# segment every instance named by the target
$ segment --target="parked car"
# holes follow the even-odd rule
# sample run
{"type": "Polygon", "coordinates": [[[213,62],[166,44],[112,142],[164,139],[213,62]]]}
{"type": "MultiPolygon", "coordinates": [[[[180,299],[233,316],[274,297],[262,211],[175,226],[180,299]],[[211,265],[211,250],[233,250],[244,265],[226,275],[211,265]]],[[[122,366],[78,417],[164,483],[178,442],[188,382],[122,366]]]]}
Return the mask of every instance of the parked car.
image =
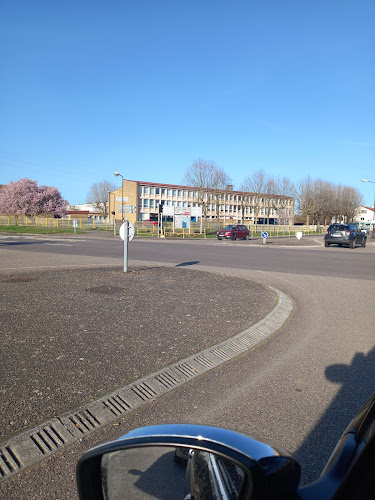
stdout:
{"type": "Polygon", "coordinates": [[[365,227],[361,227],[361,231],[367,235],[368,235],[368,229],[365,227]]]}
{"type": "Polygon", "coordinates": [[[238,238],[242,238],[248,240],[249,238],[249,233],[250,235],[248,228],[244,225],[227,225],[224,229],[217,231],[217,238],[220,240],[224,238],[229,239],[235,240],[238,238]]]}
{"type": "Polygon", "coordinates": [[[359,244],[363,247],[366,247],[367,235],[363,232],[361,230],[357,224],[351,224],[335,223],[327,228],[325,239],[325,247],[328,247],[332,244],[338,244],[338,246],[347,245],[351,248],[355,248],[356,245],[359,244]]]}

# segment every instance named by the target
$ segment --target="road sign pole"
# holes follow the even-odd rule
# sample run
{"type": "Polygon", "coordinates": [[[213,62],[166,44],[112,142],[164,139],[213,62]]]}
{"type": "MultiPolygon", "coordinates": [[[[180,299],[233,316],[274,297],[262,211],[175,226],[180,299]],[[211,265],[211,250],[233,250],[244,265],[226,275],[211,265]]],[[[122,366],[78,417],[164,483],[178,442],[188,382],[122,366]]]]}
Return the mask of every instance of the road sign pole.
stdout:
{"type": "Polygon", "coordinates": [[[128,221],[124,221],[124,230],[125,228],[124,235],[124,272],[127,272],[128,270],[128,221]]]}

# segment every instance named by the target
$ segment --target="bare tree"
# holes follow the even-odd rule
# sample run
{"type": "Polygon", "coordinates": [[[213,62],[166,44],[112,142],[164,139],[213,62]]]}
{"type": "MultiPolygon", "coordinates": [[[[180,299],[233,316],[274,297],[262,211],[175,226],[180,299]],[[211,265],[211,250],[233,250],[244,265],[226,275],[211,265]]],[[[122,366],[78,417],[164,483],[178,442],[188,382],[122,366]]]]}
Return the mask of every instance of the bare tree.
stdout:
{"type": "Polygon", "coordinates": [[[362,197],[358,190],[351,187],[339,185],[335,185],[329,182],[318,179],[313,181],[308,177],[300,182],[297,191],[298,208],[301,215],[306,218],[306,224],[310,224],[310,220],[313,224],[320,223],[329,224],[334,217],[336,221],[351,221],[355,216],[356,211],[362,202],[362,197]]]}
{"type": "Polygon", "coordinates": [[[356,214],[358,208],[363,202],[361,193],[356,189],[352,187],[344,187],[343,192],[344,204],[343,211],[343,215],[347,223],[353,220],[356,214]]]}
{"type": "Polygon", "coordinates": [[[192,167],[189,167],[184,176],[184,182],[188,185],[198,189],[198,198],[197,202],[203,207],[203,215],[206,220],[207,205],[215,201],[217,217],[219,217],[219,207],[222,193],[231,181],[228,175],[212,161],[207,161],[202,159],[198,159],[193,162],[192,167]]]}
{"type": "Polygon", "coordinates": [[[207,205],[211,200],[211,190],[213,185],[213,181],[216,168],[217,168],[214,162],[204,160],[200,158],[193,162],[186,172],[184,178],[184,182],[188,185],[198,189],[198,198],[197,202],[202,206],[204,219],[206,219],[207,205]]]}
{"type": "Polygon", "coordinates": [[[252,193],[251,194],[249,202],[253,208],[254,214],[254,223],[257,224],[257,220],[261,209],[265,203],[265,193],[267,189],[267,185],[269,181],[268,175],[262,170],[259,170],[254,172],[249,176],[245,178],[241,186],[241,190],[252,193]]]}
{"type": "Polygon", "coordinates": [[[306,221],[306,225],[309,225],[310,221],[310,218],[314,212],[314,205],[313,182],[309,175],[308,177],[303,180],[299,182],[296,192],[299,213],[304,217],[306,221]]]}
{"type": "Polygon", "coordinates": [[[281,215],[284,222],[286,221],[290,223],[294,216],[294,206],[291,200],[295,197],[296,191],[294,184],[286,177],[275,177],[277,178],[270,177],[267,182],[266,189],[267,197],[265,203],[268,221],[272,210],[277,213],[280,222],[281,215]]]}
{"type": "Polygon", "coordinates": [[[107,217],[108,205],[108,192],[114,191],[117,187],[112,183],[108,181],[104,180],[102,182],[96,183],[92,185],[86,199],[87,203],[93,204],[103,217],[107,217]]]}
{"type": "MultiPolygon", "coordinates": [[[[251,197],[244,193],[240,195],[238,195],[238,204],[239,210],[241,214],[241,221],[243,225],[245,221],[245,215],[247,208],[250,208],[251,202],[250,204],[251,197]]],[[[240,187],[240,190],[244,192],[245,190],[246,192],[246,188],[243,183],[240,187]]]]}
{"type": "Polygon", "coordinates": [[[228,188],[231,184],[231,179],[227,173],[221,168],[217,167],[215,170],[211,191],[212,193],[212,197],[215,202],[216,208],[216,213],[217,219],[219,222],[220,212],[220,205],[223,204],[224,208],[224,218],[225,216],[225,207],[227,195],[228,188]]]}

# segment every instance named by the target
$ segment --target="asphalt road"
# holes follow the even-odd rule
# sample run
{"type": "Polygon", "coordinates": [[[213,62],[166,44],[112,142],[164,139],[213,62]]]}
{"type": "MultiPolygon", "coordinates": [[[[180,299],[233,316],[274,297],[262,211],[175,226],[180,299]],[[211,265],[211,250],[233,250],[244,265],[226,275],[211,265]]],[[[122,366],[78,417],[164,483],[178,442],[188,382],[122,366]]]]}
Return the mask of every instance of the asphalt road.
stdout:
{"type": "MultiPolygon", "coordinates": [[[[210,239],[204,240],[179,240],[135,239],[129,244],[129,259],[144,262],[171,263],[177,264],[190,263],[213,267],[227,266],[231,268],[275,272],[281,271],[288,273],[340,277],[352,275],[359,279],[375,279],[375,269],[373,262],[375,243],[370,242],[366,248],[358,247],[350,252],[348,247],[338,247],[322,248],[323,236],[304,237],[300,243],[295,239],[271,239],[266,245],[260,244],[261,240],[249,241],[219,241],[210,239]]],[[[65,255],[71,265],[71,256],[77,256],[77,264],[103,263],[118,264],[122,258],[122,240],[106,234],[100,237],[88,235],[81,237],[59,237],[55,239],[25,236],[0,238],[0,249],[13,250],[10,262],[7,258],[8,252],[4,252],[1,267],[6,269],[8,261],[11,268],[23,261],[22,253],[16,258],[14,252],[27,252],[29,265],[38,265],[39,257],[32,254],[45,253],[44,265],[47,266],[50,260],[53,266],[53,255],[59,255],[63,264],[65,255]]]]}
{"type": "MultiPolygon", "coordinates": [[[[301,463],[304,470],[304,482],[317,477],[341,433],[363,402],[375,389],[373,320],[375,268],[375,246],[369,245],[365,248],[323,248],[321,237],[317,237],[310,247],[305,245],[289,247],[270,245],[265,247],[247,242],[187,241],[133,241],[130,245],[130,265],[163,264],[169,265],[184,264],[189,268],[276,286],[295,301],[295,312],[283,329],[254,350],[230,363],[226,364],[129,414],[115,426],[111,426],[87,437],[79,445],[67,448],[22,474],[15,480],[6,481],[0,490],[5,498],[75,498],[74,463],[87,448],[102,439],[110,438],[137,426],[170,422],[190,422],[227,427],[279,443],[291,451],[301,463]]],[[[41,267],[122,265],[122,244],[114,239],[85,237],[79,240],[66,239],[26,242],[24,238],[7,239],[7,244],[1,246],[1,267],[16,275],[25,269],[34,270],[41,267]]],[[[230,300],[239,300],[243,309],[252,308],[251,302],[232,292],[230,300]]],[[[231,307],[229,300],[224,309],[231,307]]]]}

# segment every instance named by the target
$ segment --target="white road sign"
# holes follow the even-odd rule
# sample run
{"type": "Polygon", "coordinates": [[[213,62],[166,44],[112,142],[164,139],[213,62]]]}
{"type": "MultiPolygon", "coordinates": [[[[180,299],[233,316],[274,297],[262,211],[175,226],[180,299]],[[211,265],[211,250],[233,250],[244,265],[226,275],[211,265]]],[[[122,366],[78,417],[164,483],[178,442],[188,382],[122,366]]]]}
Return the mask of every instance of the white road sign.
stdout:
{"type": "Polygon", "coordinates": [[[174,206],[163,205],[163,215],[170,216],[174,216],[174,206]]]}
{"type": "Polygon", "coordinates": [[[195,207],[191,207],[191,216],[194,217],[202,217],[202,206],[199,206],[195,207]]]}
{"type": "MultiPolygon", "coordinates": [[[[128,241],[132,241],[132,240],[134,237],[135,233],[135,229],[133,223],[127,221],[128,225],[128,241]]],[[[122,224],[119,231],[119,234],[122,240],[124,240],[125,234],[125,226],[126,222],[122,224]]]]}
{"type": "MultiPolygon", "coordinates": [[[[124,213],[134,213],[135,211],[135,206],[133,205],[123,205],[123,209],[124,213]]],[[[122,212],[122,206],[120,203],[118,206],[118,212],[122,212]]]]}

